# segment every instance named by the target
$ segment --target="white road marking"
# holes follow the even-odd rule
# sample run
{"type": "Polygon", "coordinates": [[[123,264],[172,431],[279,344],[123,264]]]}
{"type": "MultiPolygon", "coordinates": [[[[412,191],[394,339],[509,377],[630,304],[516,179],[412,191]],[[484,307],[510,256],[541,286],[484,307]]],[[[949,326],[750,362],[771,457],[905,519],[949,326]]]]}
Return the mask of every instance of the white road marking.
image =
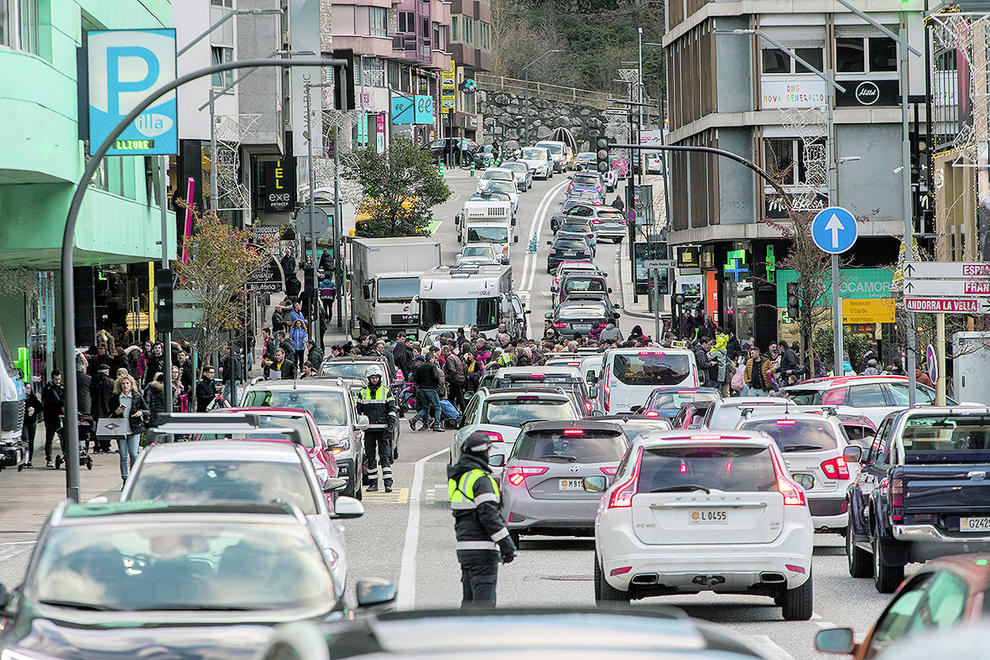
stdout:
{"type": "Polygon", "coordinates": [[[401,610],[415,608],[416,577],[416,556],[417,552],[420,521],[420,497],[424,479],[425,463],[434,458],[448,452],[448,448],[444,448],[417,461],[414,467],[414,475],[409,497],[409,511],[403,549],[401,557],[398,587],[397,608],[401,610]]]}
{"type": "Polygon", "coordinates": [[[544,195],[537,207],[530,229],[527,245],[532,241],[533,237],[537,236],[537,253],[527,253],[524,264],[521,291],[529,291],[532,287],[535,276],[536,262],[538,255],[538,243],[543,224],[550,204],[558,193],[569,183],[565,180],[559,184],[551,187],[544,195]]]}
{"type": "Polygon", "coordinates": [[[787,652],[777,644],[767,635],[742,635],[745,641],[765,658],[769,660],[795,660],[794,656],[787,652]]]}
{"type": "Polygon", "coordinates": [[[814,624],[818,627],[822,629],[829,629],[837,627],[833,622],[821,620],[817,620],[819,621],[814,621],[814,624]]]}

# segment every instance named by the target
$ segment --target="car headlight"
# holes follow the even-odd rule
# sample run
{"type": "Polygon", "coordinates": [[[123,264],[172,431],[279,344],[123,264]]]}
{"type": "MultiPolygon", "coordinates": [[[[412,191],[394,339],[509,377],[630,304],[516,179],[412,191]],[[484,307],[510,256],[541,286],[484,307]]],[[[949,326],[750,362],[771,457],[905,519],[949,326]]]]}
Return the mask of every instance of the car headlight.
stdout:
{"type": "Polygon", "coordinates": [[[347,450],[350,449],[350,438],[344,437],[332,442],[330,446],[331,452],[335,455],[347,450]]]}

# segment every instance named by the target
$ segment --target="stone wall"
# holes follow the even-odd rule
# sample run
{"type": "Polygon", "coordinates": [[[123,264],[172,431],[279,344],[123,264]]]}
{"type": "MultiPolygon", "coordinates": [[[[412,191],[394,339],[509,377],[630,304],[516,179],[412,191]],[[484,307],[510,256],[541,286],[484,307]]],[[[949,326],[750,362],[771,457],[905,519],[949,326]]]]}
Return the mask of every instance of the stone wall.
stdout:
{"type": "MultiPolygon", "coordinates": [[[[625,136],[626,124],[623,118],[617,119],[598,108],[559,101],[549,101],[534,95],[529,97],[529,144],[549,138],[555,129],[562,127],[569,129],[578,144],[579,151],[590,151],[591,139],[604,131],[605,135],[613,138],[625,136]]],[[[483,126],[484,134],[478,142],[487,143],[497,136],[504,148],[514,149],[525,145],[525,115],[526,97],[508,93],[479,89],[477,93],[478,112],[483,116],[483,126]]]]}

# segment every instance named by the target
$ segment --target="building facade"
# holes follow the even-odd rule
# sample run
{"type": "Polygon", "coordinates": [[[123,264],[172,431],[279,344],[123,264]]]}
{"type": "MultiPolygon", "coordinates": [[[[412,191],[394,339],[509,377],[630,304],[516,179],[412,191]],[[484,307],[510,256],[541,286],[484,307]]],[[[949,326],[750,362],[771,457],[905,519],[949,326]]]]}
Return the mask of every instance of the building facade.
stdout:
{"type": "Polygon", "coordinates": [[[453,0],[451,8],[451,17],[450,40],[453,58],[457,65],[457,107],[451,122],[453,127],[454,134],[471,139],[477,139],[481,122],[474,93],[464,91],[464,80],[474,79],[479,72],[490,72],[492,68],[492,12],[490,0],[453,0]]]}
{"type": "MultiPolygon", "coordinates": [[[[863,271],[843,272],[843,282],[875,276],[864,271],[896,264],[905,222],[901,183],[901,121],[898,44],[853,13],[832,2],[674,0],[666,4],[667,33],[663,40],[667,63],[669,144],[719,147],[753,160],[781,183],[800,212],[813,213],[828,205],[827,149],[832,149],[837,171],[837,202],[859,218],[859,241],[848,255],[863,271]],[[843,89],[833,96],[835,139],[831,145],[826,141],[825,81],[756,33],[755,29],[773,38],[821,71],[831,70],[843,89]]],[[[786,255],[787,246],[779,231],[763,220],[786,218],[784,206],[771,186],[737,163],[703,154],[678,153],[670,155],[671,187],[670,244],[699,246],[704,308],[720,323],[736,327],[741,341],[754,339],[763,347],[776,338],[780,317],[774,264],[786,255]]],[[[922,1],[860,0],[861,9],[890,30],[907,29],[910,43],[923,51],[922,1]]],[[[907,75],[911,100],[925,94],[925,59],[910,56],[907,75]]]]}
{"type": "MultiPolygon", "coordinates": [[[[10,0],[0,18],[0,168],[0,325],[12,350],[29,349],[35,379],[44,378],[53,366],[54,337],[61,244],[69,205],[86,163],[87,145],[81,137],[78,111],[76,51],[90,31],[123,28],[161,28],[173,25],[170,0],[149,0],[139,3],[110,3],[99,0],[10,0]]],[[[84,198],[75,234],[76,330],[79,345],[93,344],[97,329],[107,329],[124,341],[148,336],[147,317],[141,318],[140,311],[148,312],[148,261],[161,258],[160,202],[154,185],[157,159],[146,157],[105,157],[84,198]],[[128,312],[139,312],[129,320],[128,312]]],[[[169,245],[175,246],[175,236],[169,231],[169,245]]]]}

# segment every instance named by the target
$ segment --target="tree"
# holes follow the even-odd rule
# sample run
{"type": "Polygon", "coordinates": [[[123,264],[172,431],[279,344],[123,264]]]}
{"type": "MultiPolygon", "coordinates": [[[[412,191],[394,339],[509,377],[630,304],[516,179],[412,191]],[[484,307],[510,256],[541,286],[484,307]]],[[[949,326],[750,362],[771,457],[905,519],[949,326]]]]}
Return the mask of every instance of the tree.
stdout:
{"type": "MultiPolygon", "coordinates": [[[[203,316],[197,328],[196,346],[202,356],[210,356],[216,353],[225,342],[224,333],[241,326],[246,284],[263,270],[270,256],[270,242],[255,246],[251,232],[236,229],[224,223],[211,212],[200,217],[194,206],[195,229],[189,240],[189,259],[187,263],[178,260],[172,264],[179,283],[176,287],[190,291],[203,316]]],[[[186,204],[180,200],[179,205],[185,209],[186,204]]]]}
{"type": "Polygon", "coordinates": [[[380,155],[374,147],[356,150],[342,161],[342,175],[358,182],[365,195],[361,210],[371,216],[360,224],[358,235],[368,237],[412,236],[420,232],[432,220],[432,207],[447,200],[451,194],[428,151],[422,149],[408,138],[393,136],[388,150],[380,155]]]}

